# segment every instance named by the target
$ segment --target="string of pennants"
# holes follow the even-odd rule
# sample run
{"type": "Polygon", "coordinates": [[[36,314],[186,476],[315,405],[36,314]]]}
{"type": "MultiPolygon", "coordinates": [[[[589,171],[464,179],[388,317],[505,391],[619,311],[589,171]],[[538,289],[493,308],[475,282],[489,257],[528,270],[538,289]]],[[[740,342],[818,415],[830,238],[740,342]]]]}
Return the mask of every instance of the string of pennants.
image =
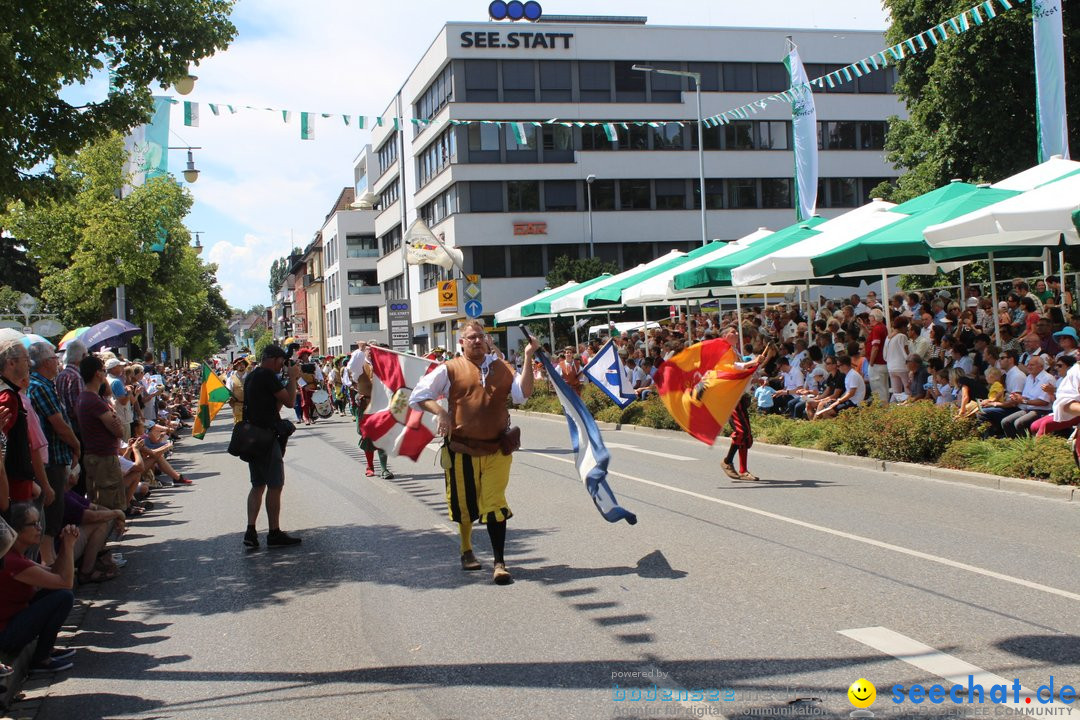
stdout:
{"type": "MultiPolygon", "coordinates": [[[[769,103],[791,103],[803,92],[836,87],[930,49],[977,26],[982,25],[1028,0],[986,0],[963,12],[886,49],[783,92],[758,99],[747,104],[703,119],[704,127],[716,127],[747,118],[765,110],[769,103]]],[[[299,115],[301,140],[314,140],[316,119],[340,118],[345,126],[353,126],[361,130],[387,126],[399,131],[404,123],[423,128],[441,121],[451,125],[478,125],[508,126],[518,142],[524,145],[527,141],[527,127],[557,126],[570,127],[601,127],[610,142],[618,141],[618,127],[627,130],[631,126],[659,128],[671,123],[681,126],[692,122],[684,120],[658,121],[577,121],[554,119],[542,121],[466,120],[450,119],[443,121],[428,119],[303,112],[218,103],[206,103],[213,115],[236,114],[241,110],[255,110],[279,113],[287,125],[295,115],[299,115]]],[[[185,127],[199,127],[200,102],[183,101],[185,127]]]]}

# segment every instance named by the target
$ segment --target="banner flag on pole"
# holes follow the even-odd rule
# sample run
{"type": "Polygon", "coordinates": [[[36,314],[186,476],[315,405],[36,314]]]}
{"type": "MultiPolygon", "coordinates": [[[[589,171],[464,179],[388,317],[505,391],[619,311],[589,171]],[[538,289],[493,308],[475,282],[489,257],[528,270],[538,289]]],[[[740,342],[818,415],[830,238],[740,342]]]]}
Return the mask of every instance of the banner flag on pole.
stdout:
{"type": "Polygon", "coordinates": [[[314,139],[315,129],[315,117],[313,113],[305,112],[301,112],[300,116],[301,122],[301,139],[306,140],[314,139]]]}
{"type": "Polygon", "coordinates": [[[406,232],[404,241],[406,248],[406,264],[411,265],[431,264],[439,266],[447,270],[451,270],[456,266],[464,270],[462,250],[452,247],[448,247],[434,235],[423,220],[418,218],[410,226],[406,232]]]}
{"type": "Polygon", "coordinates": [[[609,340],[597,354],[593,356],[583,370],[586,375],[595,386],[607,395],[619,408],[624,408],[637,399],[637,395],[634,391],[624,371],[623,365],[613,342],[609,340]]]}
{"type": "Polygon", "coordinates": [[[199,127],[199,104],[195,102],[184,101],[184,125],[190,127],[199,127]]]}
{"type": "Polygon", "coordinates": [[[575,456],[575,466],[598,511],[609,523],[625,520],[633,526],[637,521],[636,515],[620,506],[606,480],[610,455],[603,441],[599,428],[580,397],[565,383],[544,352],[537,352],[537,358],[543,365],[553,389],[559,399],[568,422],[571,443],[575,456]]]}
{"type": "Polygon", "coordinates": [[[144,184],[148,179],[168,175],[168,144],[171,106],[174,101],[167,97],[154,97],[154,112],[150,123],[137,126],[124,138],[124,145],[128,155],[124,170],[129,179],[129,183],[121,188],[122,196],[127,195],[133,188],[144,184]]]}
{"type": "Polygon", "coordinates": [[[796,46],[789,36],[789,52],[784,62],[791,81],[791,91],[795,96],[791,103],[793,127],[795,166],[795,204],[797,215],[797,221],[805,221],[815,215],[818,184],[818,150],[816,109],[812,92],[796,46]]]}
{"type": "Polygon", "coordinates": [[[211,422],[223,405],[231,399],[232,395],[219,378],[204,361],[202,365],[202,380],[200,388],[199,401],[193,424],[192,437],[202,440],[211,422]]]}
{"type": "MultiPolygon", "coordinates": [[[[438,365],[426,359],[395,352],[387,348],[369,347],[369,360],[372,370],[372,396],[366,414],[361,422],[361,435],[391,455],[407,457],[415,462],[428,444],[435,438],[436,416],[411,408],[408,404],[410,394],[420,379],[438,365]]],[[[355,356],[349,362],[349,367],[356,374],[359,363],[354,363],[355,356]]]]}
{"type": "Polygon", "coordinates": [[[1045,162],[1055,154],[1069,160],[1068,136],[1065,91],[1063,33],[1061,0],[1032,0],[1032,15],[1036,79],[1037,105],[1038,157],[1040,163],[1045,162]]]}

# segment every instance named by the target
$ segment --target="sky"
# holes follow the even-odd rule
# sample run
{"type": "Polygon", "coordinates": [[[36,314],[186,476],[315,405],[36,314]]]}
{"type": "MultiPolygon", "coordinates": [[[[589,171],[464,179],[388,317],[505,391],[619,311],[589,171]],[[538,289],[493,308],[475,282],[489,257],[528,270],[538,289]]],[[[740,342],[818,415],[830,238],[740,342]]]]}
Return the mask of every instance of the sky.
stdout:
{"type": "MultiPolygon", "coordinates": [[[[487,21],[487,0],[410,0],[402,3],[347,0],[238,0],[232,19],[239,32],[230,47],[191,70],[199,78],[192,94],[179,99],[200,102],[200,128],[184,127],[182,104],[173,106],[171,144],[201,147],[193,153],[201,177],[189,187],[196,202],[185,223],[192,233],[200,232],[204,259],[219,264],[218,278],[228,303],[240,309],[271,302],[268,286],[270,264],[294,246],[303,247],[313,238],[343,187],[352,186],[353,159],[370,140],[368,132],[345,126],[340,118],[317,119],[314,140],[300,140],[299,111],[374,116],[381,113],[446,21],[487,21]],[[246,110],[213,117],[206,103],[278,108],[295,111],[289,125],[276,113],[246,110]]],[[[769,3],[693,0],[587,0],[540,0],[545,14],[644,15],[650,24],[884,30],[888,19],[878,0],[842,0],[827,3],[802,0],[773,0],[769,3]]],[[[170,152],[170,168],[178,177],[186,159],[182,150],[170,152]]]]}

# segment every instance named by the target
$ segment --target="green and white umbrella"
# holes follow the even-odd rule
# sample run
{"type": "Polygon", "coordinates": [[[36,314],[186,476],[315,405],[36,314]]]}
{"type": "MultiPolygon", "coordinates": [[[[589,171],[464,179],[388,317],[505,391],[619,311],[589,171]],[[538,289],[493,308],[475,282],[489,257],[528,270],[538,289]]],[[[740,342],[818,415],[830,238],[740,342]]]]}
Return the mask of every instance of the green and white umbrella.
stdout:
{"type": "Polygon", "coordinates": [[[550,291],[546,291],[532,298],[519,308],[520,320],[532,320],[551,317],[558,315],[552,308],[552,303],[557,300],[572,292],[602,283],[613,276],[606,273],[595,278],[568,286],[564,285],[559,288],[550,291]]]}
{"type": "Polygon", "coordinates": [[[522,322],[527,319],[521,312],[523,308],[527,305],[541,301],[569,288],[575,287],[578,283],[570,281],[558,287],[546,289],[539,293],[516,304],[495,313],[495,321],[496,325],[502,325],[522,322]]]}
{"type": "Polygon", "coordinates": [[[556,314],[566,315],[585,312],[592,306],[606,305],[609,309],[620,302],[622,290],[637,281],[643,280],[650,276],[671,266],[686,254],[678,251],[672,251],[668,254],[615,275],[609,276],[603,281],[587,287],[583,285],[571,290],[551,303],[551,311],[556,314]]]}

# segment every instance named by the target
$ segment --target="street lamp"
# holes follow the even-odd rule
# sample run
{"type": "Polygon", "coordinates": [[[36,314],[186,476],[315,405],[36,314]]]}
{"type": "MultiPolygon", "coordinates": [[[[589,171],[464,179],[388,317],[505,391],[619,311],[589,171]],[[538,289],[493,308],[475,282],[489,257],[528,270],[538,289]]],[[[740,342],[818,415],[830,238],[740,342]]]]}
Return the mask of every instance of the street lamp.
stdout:
{"type": "Polygon", "coordinates": [[[694,80],[697,106],[697,131],[698,145],[701,218],[701,232],[702,246],[708,243],[706,220],[706,204],[703,135],[703,121],[701,103],[701,73],[657,68],[634,64],[631,69],[638,71],[647,72],[654,72],[658,74],[690,78],[694,80]]]}
{"type": "Polygon", "coordinates": [[[590,259],[594,257],[594,244],[593,221],[593,205],[591,197],[591,188],[596,179],[596,174],[589,174],[586,178],[588,213],[589,243],[589,255],[590,259]]]}
{"type": "Polygon", "coordinates": [[[192,150],[197,149],[202,149],[201,147],[191,146],[169,146],[168,150],[178,149],[187,151],[187,162],[186,167],[182,173],[185,180],[189,183],[193,183],[197,181],[200,171],[195,168],[192,150]]]}
{"type": "Polygon", "coordinates": [[[200,255],[203,249],[200,238],[201,233],[206,231],[191,231],[195,236],[195,241],[193,247],[194,250],[197,255],[200,255]]]}
{"type": "Polygon", "coordinates": [[[193,90],[197,76],[188,74],[175,82],[173,86],[179,95],[189,95],[193,90]]]}

